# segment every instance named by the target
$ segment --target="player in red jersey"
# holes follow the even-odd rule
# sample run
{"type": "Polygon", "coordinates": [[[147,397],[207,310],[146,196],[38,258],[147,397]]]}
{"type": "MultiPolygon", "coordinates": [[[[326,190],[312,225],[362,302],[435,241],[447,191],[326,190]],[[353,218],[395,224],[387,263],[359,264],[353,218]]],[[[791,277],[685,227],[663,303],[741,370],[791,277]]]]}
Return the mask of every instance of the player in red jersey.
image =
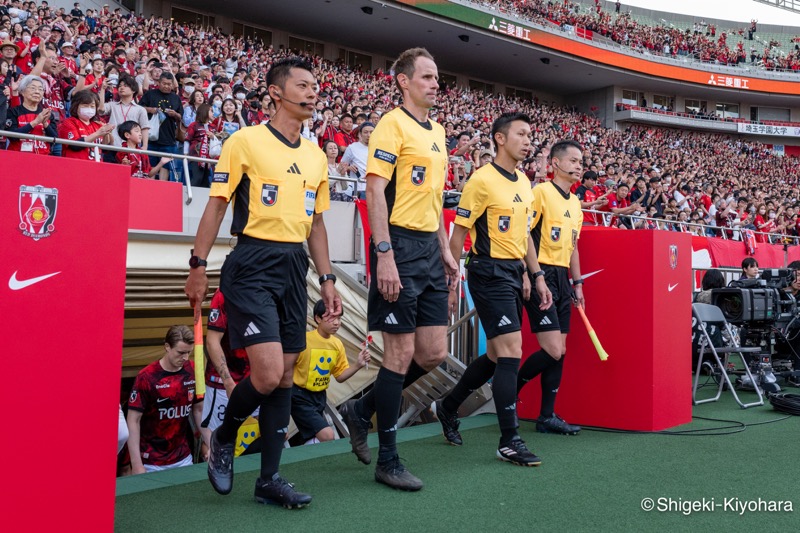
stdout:
{"type": "MultiPolygon", "coordinates": [[[[206,382],[207,392],[205,396],[201,427],[201,432],[205,438],[210,438],[211,434],[223,421],[230,396],[235,385],[250,374],[250,366],[248,357],[245,349],[231,349],[227,329],[227,317],[224,296],[218,288],[211,300],[205,344],[211,364],[206,366],[206,382]]],[[[253,415],[257,416],[258,408],[253,415]]]]}
{"type": "Polygon", "coordinates": [[[199,428],[203,404],[195,397],[195,381],[193,364],[188,360],[193,351],[194,333],[186,325],[171,326],[165,337],[165,355],[142,370],[137,376],[130,396],[127,420],[129,433],[128,446],[131,458],[132,473],[137,474],[167,469],[192,464],[189,415],[194,416],[195,424],[199,428]]]}

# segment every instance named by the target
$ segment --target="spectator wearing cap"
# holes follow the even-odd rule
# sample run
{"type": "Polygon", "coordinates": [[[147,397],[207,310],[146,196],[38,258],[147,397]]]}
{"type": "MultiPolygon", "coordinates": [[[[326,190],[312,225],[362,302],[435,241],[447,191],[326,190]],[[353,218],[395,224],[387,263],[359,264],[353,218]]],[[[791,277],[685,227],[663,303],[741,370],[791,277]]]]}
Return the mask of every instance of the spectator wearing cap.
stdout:
{"type": "Polygon", "coordinates": [[[345,150],[337,168],[340,175],[346,175],[351,178],[359,180],[354,187],[352,183],[348,184],[348,189],[346,194],[353,195],[354,190],[359,199],[366,200],[366,166],[368,155],[368,148],[370,137],[376,126],[370,122],[365,122],[357,129],[358,141],[349,145],[345,150]]]}
{"type": "Polygon", "coordinates": [[[493,162],[494,156],[492,151],[488,149],[482,149],[479,153],[477,165],[477,168],[480,168],[485,165],[493,162]]]}
{"type": "Polygon", "coordinates": [[[75,58],[75,46],[73,42],[69,41],[65,41],[60,45],[61,54],[58,61],[65,65],[64,66],[63,76],[71,81],[72,84],[76,83],[78,75],[78,67],[75,58]]]}
{"type": "Polygon", "coordinates": [[[196,88],[195,81],[188,76],[182,76],[178,84],[180,89],[178,94],[181,100],[181,104],[185,106],[189,104],[193,94],[196,92],[203,93],[203,91],[197,91],[196,88]]]}
{"type": "MultiPolygon", "coordinates": [[[[583,174],[580,186],[575,193],[581,203],[581,208],[586,209],[597,210],[605,206],[609,200],[608,196],[604,195],[599,195],[595,188],[598,177],[595,171],[589,170],[583,174]]],[[[602,215],[594,213],[584,213],[584,225],[599,225],[602,219],[602,215]]]]}
{"type": "Polygon", "coordinates": [[[5,40],[0,45],[0,59],[11,67],[13,67],[13,71],[22,74],[22,70],[17,67],[15,63],[15,60],[20,50],[20,46],[9,40],[5,40]]]}

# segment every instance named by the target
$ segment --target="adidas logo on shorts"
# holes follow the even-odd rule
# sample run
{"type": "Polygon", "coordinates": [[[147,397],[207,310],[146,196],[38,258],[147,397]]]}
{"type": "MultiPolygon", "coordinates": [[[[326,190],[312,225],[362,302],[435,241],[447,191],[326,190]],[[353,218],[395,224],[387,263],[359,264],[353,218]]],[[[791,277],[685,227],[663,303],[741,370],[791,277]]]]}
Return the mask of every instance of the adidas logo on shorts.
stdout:
{"type": "Polygon", "coordinates": [[[506,326],[511,324],[511,322],[509,318],[504,315],[503,315],[501,319],[498,324],[498,327],[501,327],[506,326]]]}
{"type": "Polygon", "coordinates": [[[546,316],[540,321],[539,325],[552,325],[552,321],[546,316]]]}
{"type": "Polygon", "coordinates": [[[386,317],[385,322],[386,324],[395,325],[399,324],[398,323],[393,313],[391,313],[386,317]]]}
{"type": "Polygon", "coordinates": [[[244,335],[246,337],[260,333],[261,333],[259,329],[258,329],[252,321],[248,325],[244,335]]]}

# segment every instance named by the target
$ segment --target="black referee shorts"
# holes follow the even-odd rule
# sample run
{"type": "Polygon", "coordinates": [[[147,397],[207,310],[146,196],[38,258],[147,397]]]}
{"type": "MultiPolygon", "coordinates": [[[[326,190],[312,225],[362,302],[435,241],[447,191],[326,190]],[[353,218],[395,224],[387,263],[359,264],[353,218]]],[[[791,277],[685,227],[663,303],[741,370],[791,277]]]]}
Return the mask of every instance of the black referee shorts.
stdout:
{"type": "Polygon", "coordinates": [[[382,331],[394,334],[414,332],[417,327],[430,326],[446,326],[448,322],[448,290],[436,232],[426,233],[390,226],[391,240],[395,261],[402,286],[397,302],[387,302],[377,289],[377,267],[378,259],[374,244],[370,243],[370,261],[371,279],[368,301],[368,323],[370,331],[382,331]]]}
{"type": "Polygon", "coordinates": [[[227,257],[222,267],[220,288],[225,298],[225,304],[228,317],[228,332],[231,348],[236,349],[267,342],[281,342],[284,353],[298,353],[304,350],[306,345],[306,333],[307,295],[306,276],[308,268],[308,257],[301,243],[286,243],[266,241],[240,236],[236,248],[227,257]]]}
{"type": "Polygon", "coordinates": [[[546,311],[539,311],[540,299],[535,289],[535,281],[529,272],[532,286],[530,299],[524,303],[528,316],[532,333],[537,333],[549,331],[559,331],[564,334],[569,333],[573,291],[569,279],[568,268],[541,264],[541,268],[545,273],[545,281],[552,294],[554,304],[546,311]]]}
{"type": "Polygon", "coordinates": [[[299,431],[304,442],[316,436],[317,433],[329,425],[324,416],[324,411],[327,402],[326,391],[310,391],[294,384],[292,390],[291,415],[299,431]]]}
{"type": "Polygon", "coordinates": [[[522,283],[524,272],[524,267],[520,260],[506,260],[477,256],[471,256],[467,265],[469,291],[488,340],[503,334],[516,332],[521,330],[522,303],[522,283]]]}

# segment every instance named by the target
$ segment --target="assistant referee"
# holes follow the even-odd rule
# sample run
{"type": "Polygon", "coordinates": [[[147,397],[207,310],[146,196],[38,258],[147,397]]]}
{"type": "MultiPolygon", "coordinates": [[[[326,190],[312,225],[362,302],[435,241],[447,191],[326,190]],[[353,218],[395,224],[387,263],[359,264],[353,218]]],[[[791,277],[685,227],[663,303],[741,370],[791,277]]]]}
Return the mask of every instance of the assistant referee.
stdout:
{"type": "Polygon", "coordinates": [[[550,160],[555,175],[552,180],[533,187],[533,224],[532,237],[537,257],[542,267],[547,285],[552,294],[553,305],[545,310],[540,309],[538,296],[534,294],[525,304],[532,332],[536,334],[541,349],[530,356],[520,368],[517,385],[518,393],[528,381],[541,374],[542,395],[540,413],[536,426],[538,432],[576,435],[582,428],[567,423],[554,412],[556,396],[561,380],[572,304],[585,306],[577,243],[582,226],[583,216],[579,199],[569,189],[581,178],[583,148],[573,139],[557,142],[551,149],[550,160]]]}
{"type": "Polygon", "coordinates": [[[466,184],[460,201],[450,242],[451,253],[455,256],[461,251],[468,230],[473,244],[466,261],[470,293],[487,337],[487,352],[469,365],[451,393],[437,404],[437,411],[446,439],[452,444],[461,446],[462,440],[458,430],[457,409],[472,392],[493,377],[493,394],[501,436],[496,454],[499,459],[521,466],[538,466],[542,461],[527,448],[517,431],[516,396],[517,375],[522,351],[521,319],[523,299],[529,299],[530,287],[524,282],[528,268],[534,275],[539,309],[544,312],[553,302],[538,263],[530,231],[533,218],[533,196],[529,181],[516,167],[528,155],[531,145],[530,117],[521,113],[505,113],[493,122],[491,133],[497,152],[494,162],[479,169],[466,184]]]}
{"type": "Polygon", "coordinates": [[[293,367],[298,355],[306,346],[307,271],[308,259],[301,243],[307,240],[310,254],[320,274],[321,295],[327,310],[326,317],[341,314],[341,302],[333,285],[336,279],[331,273],[327,233],[321,213],[329,208],[327,161],[319,147],[300,136],[302,122],[311,117],[317,97],[317,82],[310,64],[299,58],[290,58],[275,63],[267,74],[268,91],[277,108],[269,124],[243,128],[226,141],[212,180],[209,201],[199,225],[185,291],[197,313],[207,294],[206,258],[216,238],[229,201],[234,203],[231,233],[238,236],[238,244],[222,265],[220,289],[225,298],[231,349],[245,348],[251,365],[251,374],[234,387],[222,425],[212,433],[207,473],[214,489],[222,495],[232,491],[234,446],[239,426],[260,405],[259,427],[262,440],[261,471],[255,487],[255,499],[262,503],[274,503],[289,508],[303,507],[311,502],[311,496],[299,492],[279,475],[278,469],[290,416],[293,367]]]}

